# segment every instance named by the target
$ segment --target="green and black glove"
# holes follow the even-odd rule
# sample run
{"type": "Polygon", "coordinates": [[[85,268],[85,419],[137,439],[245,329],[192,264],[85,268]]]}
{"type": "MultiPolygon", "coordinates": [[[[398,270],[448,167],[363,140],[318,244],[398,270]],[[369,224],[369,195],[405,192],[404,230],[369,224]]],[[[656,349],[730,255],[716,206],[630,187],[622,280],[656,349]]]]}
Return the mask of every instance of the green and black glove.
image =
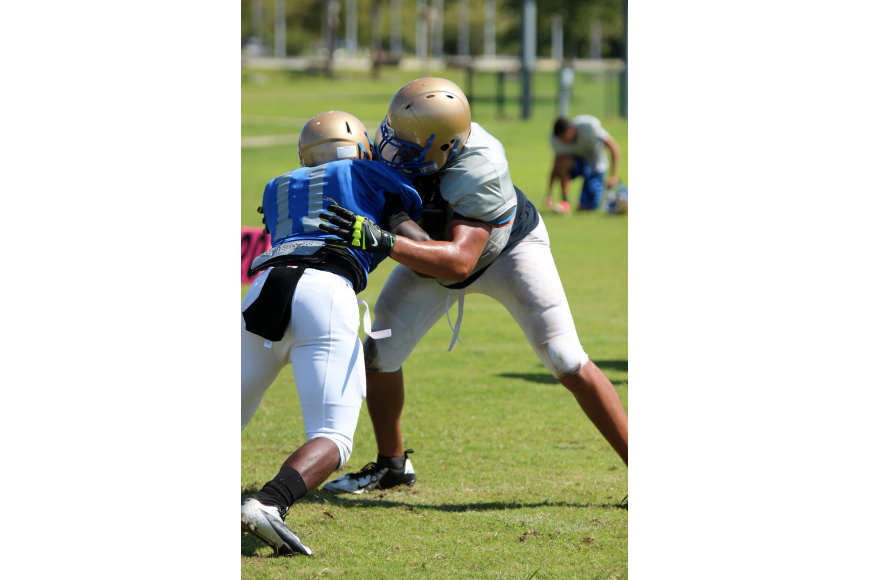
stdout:
{"type": "Polygon", "coordinates": [[[325,242],[328,246],[345,248],[374,253],[378,253],[388,256],[392,253],[395,243],[396,236],[389,232],[382,229],[370,219],[363,216],[359,216],[349,210],[336,205],[331,205],[326,208],[330,213],[321,213],[320,218],[324,223],[319,224],[319,229],[329,234],[337,236],[336,238],[326,238],[325,242]]]}

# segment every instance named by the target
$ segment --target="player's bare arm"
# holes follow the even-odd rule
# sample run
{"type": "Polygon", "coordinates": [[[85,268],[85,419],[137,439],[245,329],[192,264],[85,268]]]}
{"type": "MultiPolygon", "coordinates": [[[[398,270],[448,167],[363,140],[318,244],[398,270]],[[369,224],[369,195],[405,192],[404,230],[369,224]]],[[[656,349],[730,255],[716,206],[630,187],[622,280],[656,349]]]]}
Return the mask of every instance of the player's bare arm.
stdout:
{"type": "MultiPolygon", "coordinates": [[[[421,242],[431,241],[431,239],[428,233],[408,216],[402,203],[394,196],[388,194],[386,203],[384,209],[384,216],[382,222],[389,231],[398,236],[402,236],[409,239],[421,242]]],[[[435,278],[432,276],[413,270],[414,274],[421,278],[435,278]]]]}
{"type": "Polygon", "coordinates": [[[460,282],[468,278],[477,263],[493,227],[483,222],[474,222],[462,220],[452,220],[448,225],[447,240],[420,242],[399,236],[390,257],[415,271],[446,280],[460,282]]]}
{"type": "Polygon", "coordinates": [[[553,183],[558,179],[560,184],[563,201],[568,199],[569,186],[571,180],[570,173],[570,169],[573,162],[573,158],[569,156],[557,155],[554,159],[553,167],[550,175],[546,193],[547,198],[551,197],[553,183]]]}
{"type": "Polygon", "coordinates": [[[616,186],[618,182],[618,167],[621,151],[617,142],[609,135],[604,141],[605,146],[608,148],[611,154],[611,158],[610,175],[606,183],[607,187],[610,188],[616,186]]]}
{"type": "Polygon", "coordinates": [[[431,239],[427,232],[415,222],[408,220],[391,229],[392,233],[417,242],[429,242],[431,239]]]}
{"type": "MultiPolygon", "coordinates": [[[[414,222],[409,219],[394,227],[391,231],[398,236],[401,236],[415,241],[422,242],[430,241],[431,239],[427,232],[415,222],[414,222]]],[[[415,275],[421,278],[433,278],[435,277],[412,269],[415,275]]]]}
{"type": "Polygon", "coordinates": [[[330,213],[324,213],[320,216],[324,223],[320,224],[320,230],[338,237],[325,239],[327,245],[384,254],[415,271],[435,277],[458,282],[465,280],[472,273],[492,230],[492,226],[482,222],[456,219],[449,222],[446,241],[415,241],[383,230],[371,221],[339,206],[332,205],[328,207],[330,213]]]}
{"type": "Polygon", "coordinates": [[[386,198],[381,222],[382,228],[398,235],[417,241],[428,241],[431,239],[428,233],[414,221],[411,218],[403,203],[397,194],[387,192],[383,192],[386,198]]]}

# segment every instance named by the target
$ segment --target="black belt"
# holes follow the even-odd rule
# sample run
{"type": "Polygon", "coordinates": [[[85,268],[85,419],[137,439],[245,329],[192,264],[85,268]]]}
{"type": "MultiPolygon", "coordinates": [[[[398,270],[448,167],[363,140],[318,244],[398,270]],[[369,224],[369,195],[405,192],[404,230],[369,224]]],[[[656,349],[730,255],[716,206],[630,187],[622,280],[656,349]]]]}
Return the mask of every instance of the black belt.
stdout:
{"type": "Polygon", "coordinates": [[[329,272],[342,276],[348,280],[357,294],[363,289],[366,279],[365,274],[357,261],[348,250],[341,248],[332,248],[325,246],[320,241],[306,241],[289,242],[275,247],[255,258],[247,274],[251,277],[268,268],[298,264],[311,268],[329,272]]]}
{"type": "Polygon", "coordinates": [[[316,263],[308,264],[308,268],[330,272],[346,278],[350,282],[354,289],[355,293],[361,292],[359,278],[357,274],[347,267],[346,261],[334,255],[327,255],[322,262],[316,263]]]}

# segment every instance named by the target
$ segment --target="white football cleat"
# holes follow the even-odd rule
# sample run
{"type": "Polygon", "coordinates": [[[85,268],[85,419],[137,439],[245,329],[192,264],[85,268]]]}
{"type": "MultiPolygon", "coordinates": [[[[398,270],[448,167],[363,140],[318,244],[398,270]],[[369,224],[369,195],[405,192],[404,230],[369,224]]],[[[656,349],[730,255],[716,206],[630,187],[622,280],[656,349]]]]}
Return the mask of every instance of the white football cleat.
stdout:
{"type": "Polygon", "coordinates": [[[282,515],[276,507],[263,505],[255,497],[248,497],[241,506],[241,530],[254,535],[271,547],[277,555],[291,556],[299,554],[308,556],[312,555],[312,551],[301,542],[298,536],[284,524],[282,515]]]}
{"type": "Polygon", "coordinates": [[[376,489],[387,489],[401,485],[413,486],[417,478],[410,460],[407,454],[414,453],[413,449],[407,449],[405,453],[405,463],[404,468],[395,470],[388,468],[378,467],[376,463],[370,463],[364,466],[360,472],[348,474],[331,481],[324,485],[323,489],[332,493],[346,493],[361,494],[376,489]]]}

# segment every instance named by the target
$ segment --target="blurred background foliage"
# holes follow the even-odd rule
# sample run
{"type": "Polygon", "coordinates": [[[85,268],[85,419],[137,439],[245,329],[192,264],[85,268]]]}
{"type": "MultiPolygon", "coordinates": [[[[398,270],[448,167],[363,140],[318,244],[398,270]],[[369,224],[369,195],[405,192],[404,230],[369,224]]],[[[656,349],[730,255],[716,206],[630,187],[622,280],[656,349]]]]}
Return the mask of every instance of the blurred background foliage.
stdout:
{"type": "MultiPolygon", "coordinates": [[[[594,22],[601,24],[601,58],[624,58],[624,0],[537,0],[537,56],[551,57],[552,17],[558,15],[563,18],[564,54],[566,58],[590,58],[594,22]]],[[[323,17],[326,0],[293,0],[286,2],[286,52],[287,56],[316,54],[323,44],[323,17]]],[[[519,56],[522,0],[496,0],[496,56],[519,56]]],[[[391,0],[357,0],[358,43],[360,56],[366,56],[371,47],[373,15],[379,12],[382,32],[382,48],[389,50],[391,21],[391,0]]],[[[241,0],[241,44],[257,35],[254,14],[257,2],[261,6],[263,25],[262,42],[268,47],[274,46],[275,0],[241,0]]],[[[458,38],[459,1],[444,0],[443,42],[445,55],[457,55],[458,38]]],[[[470,52],[473,57],[483,55],[484,0],[469,0],[470,36],[470,52]]],[[[401,0],[403,52],[409,56],[415,52],[417,0],[401,0]]],[[[344,46],[346,0],[340,0],[339,23],[336,30],[338,49],[344,46]]]]}

